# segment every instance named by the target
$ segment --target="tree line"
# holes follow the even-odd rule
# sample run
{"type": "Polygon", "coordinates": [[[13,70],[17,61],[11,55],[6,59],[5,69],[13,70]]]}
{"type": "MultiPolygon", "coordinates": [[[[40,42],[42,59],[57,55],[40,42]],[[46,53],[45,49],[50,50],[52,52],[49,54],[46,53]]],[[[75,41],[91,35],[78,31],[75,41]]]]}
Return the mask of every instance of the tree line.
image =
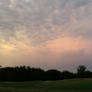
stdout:
{"type": "Polygon", "coordinates": [[[77,68],[77,72],[75,73],[68,71],[62,71],[62,72],[55,69],[51,69],[46,71],[40,68],[32,68],[28,66],[24,66],[10,67],[0,67],[0,81],[17,81],[15,82],[24,81],[29,81],[40,80],[44,81],[51,80],[61,80],[66,79],[81,78],[92,78],[92,72],[87,70],[86,66],[82,65],[81,65],[77,68]]]}

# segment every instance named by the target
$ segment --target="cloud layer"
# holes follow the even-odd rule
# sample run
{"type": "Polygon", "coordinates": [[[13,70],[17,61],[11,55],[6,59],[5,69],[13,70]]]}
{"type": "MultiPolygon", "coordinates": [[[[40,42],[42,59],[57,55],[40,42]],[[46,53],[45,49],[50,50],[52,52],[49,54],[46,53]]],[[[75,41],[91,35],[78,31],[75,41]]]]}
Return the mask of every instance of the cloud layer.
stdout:
{"type": "Polygon", "coordinates": [[[1,0],[0,3],[0,54],[0,59],[1,57],[0,63],[3,65],[21,65],[23,64],[28,65],[45,68],[46,69],[51,68],[55,68],[62,69],[62,67],[66,67],[63,69],[66,69],[73,65],[73,67],[80,64],[85,64],[90,67],[92,59],[92,26],[91,28],[92,20],[92,0],[19,0],[1,0]]]}

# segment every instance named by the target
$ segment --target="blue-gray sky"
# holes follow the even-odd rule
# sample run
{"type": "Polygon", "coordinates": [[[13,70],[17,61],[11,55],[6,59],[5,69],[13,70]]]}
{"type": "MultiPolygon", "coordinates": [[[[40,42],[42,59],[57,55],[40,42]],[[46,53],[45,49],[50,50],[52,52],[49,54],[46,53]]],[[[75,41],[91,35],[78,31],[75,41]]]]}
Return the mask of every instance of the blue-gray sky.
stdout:
{"type": "Polygon", "coordinates": [[[5,66],[20,65],[29,65],[33,67],[40,67],[46,69],[52,68],[61,69],[68,69],[72,70],[78,66],[78,65],[82,64],[86,65],[92,70],[91,66],[92,64],[92,0],[0,0],[0,64],[5,66]]]}

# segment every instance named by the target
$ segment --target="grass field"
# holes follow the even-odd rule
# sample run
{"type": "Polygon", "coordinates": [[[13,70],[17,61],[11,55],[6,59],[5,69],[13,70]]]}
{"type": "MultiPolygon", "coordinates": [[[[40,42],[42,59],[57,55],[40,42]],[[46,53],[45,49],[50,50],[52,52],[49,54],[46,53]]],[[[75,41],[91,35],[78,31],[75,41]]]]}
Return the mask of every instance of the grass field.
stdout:
{"type": "Polygon", "coordinates": [[[54,81],[40,81],[26,82],[18,82],[20,83],[14,82],[1,82],[0,85],[0,92],[92,92],[92,79],[75,79],[73,80],[68,80],[54,81]]]}

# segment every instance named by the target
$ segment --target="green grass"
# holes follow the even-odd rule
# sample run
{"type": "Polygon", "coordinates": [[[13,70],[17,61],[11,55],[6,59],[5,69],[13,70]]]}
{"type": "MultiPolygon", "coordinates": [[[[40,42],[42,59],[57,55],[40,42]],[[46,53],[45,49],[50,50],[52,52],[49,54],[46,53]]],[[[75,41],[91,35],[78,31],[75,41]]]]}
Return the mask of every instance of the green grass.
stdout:
{"type": "Polygon", "coordinates": [[[73,80],[68,80],[54,81],[39,81],[25,82],[18,82],[20,83],[14,82],[1,82],[0,85],[0,92],[92,92],[92,79],[75,79],[73,80]]]}

